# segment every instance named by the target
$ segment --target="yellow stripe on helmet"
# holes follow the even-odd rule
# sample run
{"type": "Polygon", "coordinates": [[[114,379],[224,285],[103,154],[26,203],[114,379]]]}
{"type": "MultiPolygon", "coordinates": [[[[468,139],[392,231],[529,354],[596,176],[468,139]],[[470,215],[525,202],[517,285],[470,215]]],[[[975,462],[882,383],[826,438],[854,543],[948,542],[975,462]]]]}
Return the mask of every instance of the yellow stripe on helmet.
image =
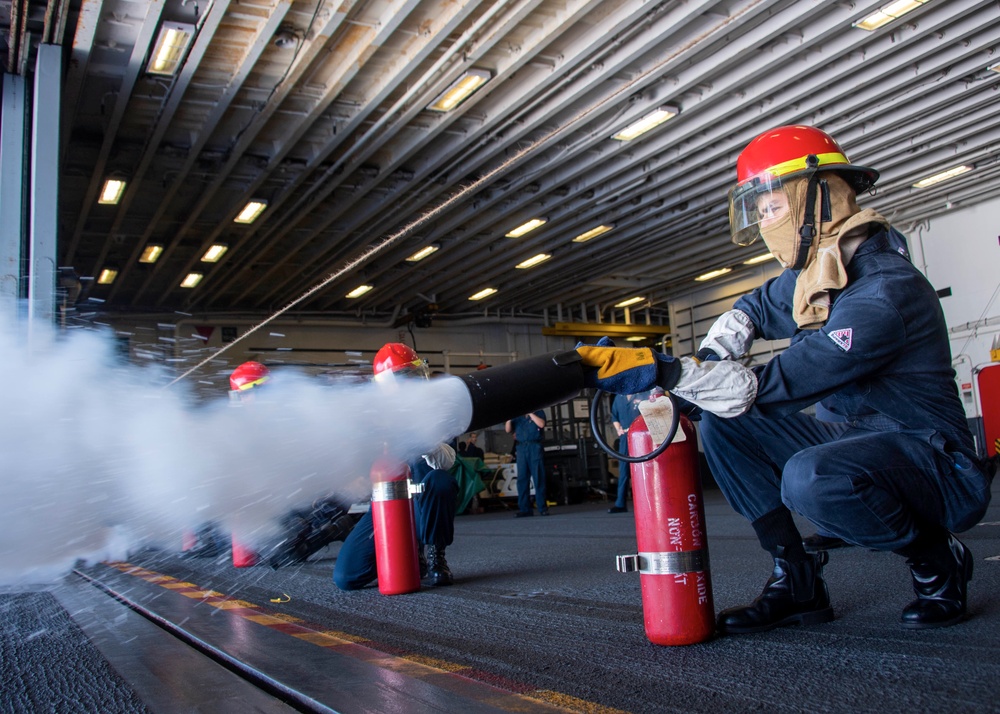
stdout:
{"type": "Polygon", "coordinates": [[[259,379],[243,384],[238,387],[238,390],[241,391],[247,390],[261,385],[269,380],[269,376],[266,376],[259,379]]]}
{"type": "MultiPolygon", "coordinates": [[[[771,166],[766,172],[770,174],[779,177],[807,169],[807,155],[771,166]]],[[[844,154],[837,152],[831,152],[829,153],[817,154],[818,166],[837,164],[849,164],[849,162],[844,154]]]]}

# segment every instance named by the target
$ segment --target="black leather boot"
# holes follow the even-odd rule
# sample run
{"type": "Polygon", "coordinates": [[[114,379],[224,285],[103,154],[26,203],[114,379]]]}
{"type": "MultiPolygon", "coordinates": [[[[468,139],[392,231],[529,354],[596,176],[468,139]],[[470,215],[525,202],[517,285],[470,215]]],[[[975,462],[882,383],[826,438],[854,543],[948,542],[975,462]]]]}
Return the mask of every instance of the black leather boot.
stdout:
{"type": "Polygon", "coordinates": [[[774,569],[761,594],[749,606],[732,608],[723,611],[718,615],[717,630],[723,634],[739,634],[760,632],[788,625],[809,625],[832,621],[834,617],[826,584],[822,576],[822,567],[828,560],[828,554],[824,551],[800,560],[788,561],[778,555],[774,556],[774,569]]]}
{"type": "Polygon", "coordinates": [[[966,615],[967,586],[973,575],[973,556],[967,547],[953,535],[949,533],[946,545],[930,550],[923,554],[909,557],[907,563],[911,570],[914,591],[918,597],[903,609],[900,619],[902,626],[909,629],[922,629],[951,626],[961,621],[966,615]]]}
{"type": "Polygon", "coordinates": [[[428,573],[428,561],[425,552],[425,546],[422,544],[418,544],[418,560],[419,574],[421,579],[427,577],[428,573]]]}
{"type": "Polygon", "coordinates": [[[445,558],[445,548],[432,545],[428,547],[428,576],[433,586],[444,586],[453,584],[453,576],[445,558]]]}

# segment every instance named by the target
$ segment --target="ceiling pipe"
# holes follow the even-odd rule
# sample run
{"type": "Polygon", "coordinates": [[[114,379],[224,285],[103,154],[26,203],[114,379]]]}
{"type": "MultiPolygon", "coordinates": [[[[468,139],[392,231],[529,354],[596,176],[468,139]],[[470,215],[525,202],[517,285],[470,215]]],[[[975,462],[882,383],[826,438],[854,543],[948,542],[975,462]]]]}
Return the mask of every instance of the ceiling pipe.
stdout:
{"type": "MultiPolygon", "coordinates": [[[[461,258],[457,255],[453,257],[456,261],[457,260],[461,258]]],[[[876,70],[874,71],[877,71],[877,67],[876,70]]],[[[564,178],[566,177],[561,177],[564,178]]]]}
{"type": "MultiPolygon", "coordinates": [[[[296,198],[295,204],[285,211],[285,215],[293,217],[289,221],[273,222],[273,228],[259,237],[257,232],[265,225],[251,227],[240,235],[229,254],[246,253],[247,246],[270,240],[276,232],[284,234],[293,229],[300,216],[310,214],[321,201],[314,201],[308,208],[302,208],[310,195],[321,186],[340,185],[336,175],[351,156],[372,142],[381,125],[413,97],[425,92],[438,70],[459,56],[471,31],[467,31],[458,41],[451,45],[430,70],[387,112],[381,117],[325,171],[317,178],[314,174],[316,170],[376,108],[380,100],[374,97],[367,102],[368,110],[358,110],[348,124],[341,127],[324,147],[313,155],[307,168],[285,186],[268,208],[272,217],[288,199],[296,198]],[[313,184],[302,191],[296,189],[308,179],[313,184]]],[[[456,24],[475,8],[475,3],[467,2],[464,6],[452,5],[456,11],[450,18],[438,17],[443,25],[437,36],[450,34],[456,24]]],[[[403,75],[425,58],[438,43],[430,38],[419,53],[396,75],[403,75]]],[[[249,200],[253,193],[269,176],[269,172],[262,172],[245,192],[242,200],[249,200]]],[[[230,271],[230,277],[212,292],[212,297],[223,292],[237,281],[240,275],[237,271],[230,271]]],[[[212,230],[203,242],[203,250],[228,227],[221,224],[212,230]]],[[[393,87],[387,80],[377,94],[387,96],[393,87]]],[[[188,302],[191,306],[204,303],[206,295],[188,302]]],[[[362,153],[356,164],[372,153],[372,149],[362,153]]],[[[449,82],[458,75],[456,70],[444,78],[449,82]]],[[[506,4],[506,0],[493,5],[498,9],[506,4]]],[[[489,11],[484,18],[492,17],[489,11]]]]}
{"type": "MultiPolygon", "coordinates": [[[[294,245],[289,246],[287,241],[282,241],[283,249],[280,255],[275,255],[272,269],[268,274],[259,276],[245,287],[244,291],[238,295],[237,300],[245,297],[248,291],[262,284],[273,282],[271,278],[280,268],[325,229],[339,214],[335,214],[334,218],[327,218],[322,225],[296,240],[294,245]]],[[[432,133],[439,133],[488,95],[491,88],[488,83],[482,92],[474,95],[462,105],[461,111],[437,122],[432,133]]],[[[300,212],[309,213],[325,200],[330,193],[345,180],[346,176],[324,184],[324,190],[312,199],[311,203],[300,212]]],[[[288,233],[299,222],[296,217],[289,225],[275,227],[268,236],[268,240],[277,240],[288,233]]],[[[516,66],[531,56],[533,48],[522,47],[517,61],[512,61],[516,66]]],[[[493,43],[482,40],[477,43],[476,54],[481,56],[493,43]]],[[[277,283],[273,290],[261,298],[264,302],[277,291],[289,283],[289,279],[277,283]]],[[[498,84],[504,79],[505,70],[498,69],[497,74],[492,81],[498,84]]],[[[491,34],[494,42],[498,42],[503,38],[497,31],[491,34]]],[[[520,14],[522,5],[518,5],[513,12],[520,14]]],[[[529,6],[537,5],[537,0],[532,0],[529,6]]],[[[382,174],[391,175],[388,167],[382,174]]],[[[356,248],[359,242],[355,241],[350,248],[356,248]]],[[[410,114],[417,115],[422,106],[410,114]]],[[[510,18],[504,18],[504,24],[508,23],[510,18]]],[[[578,0],[577,6],[584,4],[578,0]]],[[[585,0],[589,3],[593,0],[585,0]]]]}
{"type": "MultiPolygon", "coordinates": [[[[241,131],[234,146],[230,147],[230,159],[220,171],[214,184],[216,188],[227,177],[245,151],[316,60],[325,50],[328,41],[345,20],[348,13],[354,5],[354,0],[347,0],[326,15],[321,27],[316,28],[314,36],[307,46],[300,50],[280,83],[272,89],[268,102],[241,131]]],[[[224,92],[219,107],[222,111],[212,113],[189,154],[184,168],[160,203],[142,238],[144,242],[149,239],[170,205],[173,197],[184,185],[183,181],[198,159],[200,151],[222,120],[225,112],[243,86],[261,55],[270,42],[292,4],[291,0],[281,0],[264,23],[247,56],[243,59],[237,76],[239,83],[231,86],[232,91],[224,92]]],[[[142,284],[132,299],[132,305],[148,289],[156,271],[142,284]]],[[[183,235],[183,231],[174,236],[168,247],[171,253],[183,235]]],[[[202,208],[215,191],[209,188],[201,197],[202,208]]],[[[193,219],[200,211],[192,210],[188,217],[193,219]]],[[[157,265],[163,264],[168,255],[163,255],[157,265]]]]}
{"type": "MultiPolygon", "coordinates": [[[[526,51],[522,48],[521,54],[523,58],[519,63],[514,65],[506,71],[510,72],[519,67],[523,67],[530,59],[531,53],[526,51]]],[[[355,239],[342,248],[339,252],[343,255],[350,250],[356,249],[361,241],[359,239],[355,239]]],[[[603,27],[596,28],[595,31],[603,42],[613,42],[615,38],[609,38],[603,27]]],[[[431,194],[424,197],[425,204],[445,190],[445,189],[439,186],[434,186],[431,194]]],[[[515,138],[507,138],[501,145],[492,150],[489,154],[491,156],[502,150],[504,146],[508,146],[517,139],[515,138]]],[[[556,140],[557,136],[549,136],[546,142],[532,146],[532,151],[540,150],[543,146],[556,140]]],[[[329,226],[331,221],[329,218],[319,229],[313,232],[311,237],[315,237],[322,230],[329,226]]],[[[269,295],[274,295],[276,291],[285,286],[279,283],[269,295]]],[[[684,12],[694,12],[694,9],[685,7],[684,12]]],[[[467,173],[458,168],[458,175],[465,175],[467,173]]],[[[286,253],[286,257],[280,258],[281,261],[287,260],[289,257],[286,253]]],[[[503,79],[503,75],[501,72],[496,79],[503,79]]],[[[355,225],[359,224],[359,219],[355,217],[355,225]]],[[[531,83],[526,81],[525,85],[530,87],[531,83]]],[[[760,0],[755,0],[754,5],[758,4],[760,0]]],[[[470,167],[469,172],[473,171],[470,167]]]]}

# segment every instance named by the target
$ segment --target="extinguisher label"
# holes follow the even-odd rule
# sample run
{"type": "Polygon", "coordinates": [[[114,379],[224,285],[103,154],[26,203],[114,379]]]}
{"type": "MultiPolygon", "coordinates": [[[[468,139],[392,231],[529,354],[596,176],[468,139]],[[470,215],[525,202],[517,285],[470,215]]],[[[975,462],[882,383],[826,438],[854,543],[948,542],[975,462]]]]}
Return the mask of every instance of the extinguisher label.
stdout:
{"type": "MultiPolygon", "coordinates": [[[[653,401],[646,400],[639,403],[639,410],[644,419],[653,442],[653,448],[658,447],[669,433],[673,415],[672,403],[666,398],[660,398],[653,401]]],[[[681,442],[687,439],[683,429],[678,428],[671,443],[681,442]]]]}
{"type": "Polygon", "coordinates": [[[410,498],[410,483],[408,479],[394,481],[385,481],[373,484],[372,501],[377,502],[395,500],[401,500],[410,498]]]}

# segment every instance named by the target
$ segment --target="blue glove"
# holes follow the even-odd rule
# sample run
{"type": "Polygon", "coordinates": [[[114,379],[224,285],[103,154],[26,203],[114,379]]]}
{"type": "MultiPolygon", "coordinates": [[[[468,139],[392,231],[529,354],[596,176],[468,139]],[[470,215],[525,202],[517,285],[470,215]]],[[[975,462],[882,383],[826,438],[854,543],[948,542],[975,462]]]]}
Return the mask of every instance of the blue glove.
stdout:
{"type": "Polygon", "coordinates": [[[657,385],[669,391],[680,379],[681,365],[675,358],[656,352],[649,348],[617,348],[608,337],[602,337],[596,345],[577,344],[576,350],[585,368],[584,379],[586,386],[617,394],[632,394],[648,391],[657,385]]]}

